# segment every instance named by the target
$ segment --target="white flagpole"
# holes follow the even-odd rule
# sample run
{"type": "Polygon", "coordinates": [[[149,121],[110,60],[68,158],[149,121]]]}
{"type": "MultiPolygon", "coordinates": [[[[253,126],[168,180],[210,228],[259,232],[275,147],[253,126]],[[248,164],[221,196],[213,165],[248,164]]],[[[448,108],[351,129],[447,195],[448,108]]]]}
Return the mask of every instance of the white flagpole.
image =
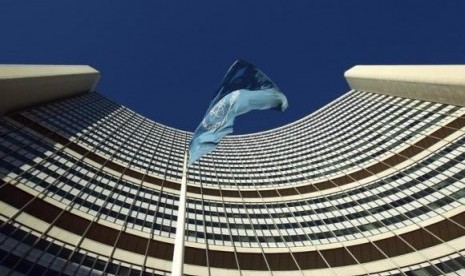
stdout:
{"type": "Polygon", "coordinates": [[[171,276],[183,276],[184,252],[185,228],[186,206],[187,179],[188,168],[187,164],[188,158],[188,151],[186,151],[184,157],[183,171],[181,184],[180,195],[177,218],[176,229],[175,243],[173,255],[172,263],[171,276]]]}

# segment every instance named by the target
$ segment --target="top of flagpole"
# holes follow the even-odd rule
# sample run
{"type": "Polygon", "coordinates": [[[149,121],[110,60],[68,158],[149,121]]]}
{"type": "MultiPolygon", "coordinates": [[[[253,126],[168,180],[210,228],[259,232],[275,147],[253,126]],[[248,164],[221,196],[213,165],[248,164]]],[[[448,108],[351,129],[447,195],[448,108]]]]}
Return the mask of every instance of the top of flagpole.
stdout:
{"type": "Polygon", "coordinates": [[[185,227],[186,208],[185,207],[186,203],[188,166],[187,167],[188,159],[188,150],[186,150],[184,156],[183,169],[179,199],[178,211],[176,225],[175,245],[174,247],[171,272],[173,276],[183,276],[184,254],[185,227]]]}

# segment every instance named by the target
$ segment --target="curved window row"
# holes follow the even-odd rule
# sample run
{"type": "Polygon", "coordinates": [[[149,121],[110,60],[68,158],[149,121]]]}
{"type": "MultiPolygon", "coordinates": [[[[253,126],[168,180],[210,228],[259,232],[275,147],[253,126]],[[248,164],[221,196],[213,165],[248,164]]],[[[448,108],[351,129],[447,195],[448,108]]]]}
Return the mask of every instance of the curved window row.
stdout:
{"type": "MultiPolygon", "coordinates": [[[[234,181],[235,185],[250,187],[259,185],[264,187],[285,186],[311,180],[317,180],[365,165],[373,160],[390,154],[403,145],[425,134],[455,113],[459,108],[449,106],[377,95],[378,101],[374,101],[375,96],[362,92],[356,92],[345,99],[351,103],[337,118],[338,124],[326,123],[333,128],[327,133],[322,129],[315,129],[308,127],[295,138],[276,137],[256,148],[248,143],[244,150],[254,155],[252,159],[243,155],[239,146],[230,154],[222,149],[222,145],[237,140],[234,136],[225,139],[216,153],[203,159],[200,164],[192,166],[189,175],[189,180],[194,183],[199,183],[202,174],[202,185],[232,187],[230,183],[234,181]],[[253,180],[243,174],[243,169],[253,173],[253,180]],[[286,146],[273,145],[273,141],[286,141],[286,146]],[[345,120],[339,120],[345,114],[349,114],[345,120]],[[268,152],[270,148],[278,151],[274,153],[268,152]],[[306,135],[305,144],[300,138],[306,135]],[[294,145],[288,141],[300,141],[294,145]],[[240,160],[233,157],[241,155],[240,160]],[[225,157],[216,159],[216,155],[225,157]],[[324,170],[324,176],[319,172],[324,170]]],[[[74,135],[71,131],[67,136],[76,138],[78,142],[91,147],[104,156],[111,156],[116,160],[133,168],[145,171],[150,168],[152,174],[175,179],[180,178],[183,152],[190,134],[162,126],[144,119],[140,116],[116,105],[104,101],[95,93],[66,102],[70,108],[64,108],[60,105],[54,105],[32,110],[27,114],[56,129],[67,129],[67,126],[74,126],[74,135]],[[152,158],[161,165],[169,162],[170,166],[149,166],[152,158]],[[108,106],[106,110],[99,105],[104,103],[108,106]],[[95,128],[96,120],[103,121],[95,128]],[[88,120],[81,120],[81,116],[88,120]]],[[[289,126],[290,131],[301,124],[289,126]]]]}
{"type": "MultiPolygon", "coordinates": [[[[464,138],[402,172],[357,189],[323,197],[292,202],[264,204],[224,203],[220,202],[189,200],[188,211],[189,230],[188,235],[190,240],[199,241],[205,238],[221,245],[231,241],[238,242],[238,246],[257,246],[257,242],[268,244],[261,246],[284,246],[284,242],[294,244],[304,241],[310,241],[320,243],[335,242],[335,237],[356,238],[355,234],[367,231],[371,234],[389,230],[389,226],[398,223],[405,223],[411,219],[422,220],[422,215],[452,204],[463,197],[463,185],[460,181],[464,176],[463,170],[450,174],[456,166],[463,163],[464,157],[462,146],[465,142],[464,138]],[[433,195],[422,207],[415,207],[416,203],[433,195]],[[301,234],[295,233],[294,229],[305,231],[301,234]],[[437,157],[455,157],[443,160],[437,157]],[[356,206],[362,207],[363,211],[356,210],[356,206]],[[430,187],[421,187],[428,182],[430,187]],[[441,179],[444,175],[448,175],[447,179],[441,179]]],[[[58,151],[45,162],[41,162],[38,158],[46,158],[53,147],[46,144],[35,143],[34,147],[26,146],[20,151],[9,154],[10,161],[2,160],[2,168],[21,176],[20,181],[40,191],[47,191],[55,199],[67,204],[74,203],[80,210],[120,224],[127,224],[136,229],[147,231],[154,228],[161,236],[173,236],[176,217],[177,196],[150,190],[115,176],[109,175],[62,152],[58,151]],[[24,166],[14,166],[15,161],[32,166],[33,170],[23,172],[24,166]],[[36,164],[30,162],[32,156],[36,164]],[[24,157],[21,152],[29,154],[24,157]],[[11,164],[11,158],[16,160],[11,164]]],[[[5,141],[11,144],[21,144],[10,136],[5,136],[5,141]]],[[[2,151],[9,150],[3,146],[2,151]]]]}
{"type": "Polygon", "coordinates": [[[427,262],[410,267],[386,272],[382,272],[377,275],[382,276],[386,276],[390,275],[395,276],[405,276],[403,275],[412,276],[423,275],[434,276],[443,275],[447,276],[451,275],[465,275],[465,252],[460,252],[460,254],[456,253],[436,260],[432,260],[429,262],[427,262]]]}
{"type": "MultiPolygon", "coordinates": [[[[160,275],[169,275],[166,272],[152,269],[147,267],[142,268],[136,265],[119,261],[114,259],[110,260],[106,256],[102,256],[82,249],[73,249],[72,245],[66,244],[56,239],[46,238],[37,233],[19,225],[5,224],[0,230],[0,262],[5,270],[12,270],[29,275],[100,275],[104,272],[110,275],[141,275],[145,276],[160,275]]],[[[5,275],[9,274],[3,270],[5,275]]]]}
{"type": "MultiPolygon", "coordinates": [[[[465,108],[356,91],[352,91],[319,111],[299,121],[275,130],[253,134],[227,137],[216,150],[191,168],[190,182],[203,184],[189,187],[199,198],[187,198],[186,237],[188,241],[202,244],[206,249],[186,248],[192,252],[203,252],[186,263],[208,266],[208,260],[218,263],[211,255],[205,243],[228,247],[228,268],[257,267],[243,262],[249,256],[236,248],[260,248],[253,257],[264,261],[259,270],[264,270],[283,267],[268,263],[266,258],[280,254],[294,263],[288,270],[297,270],[298,259],[320,254],[321,263],[307,266],[322,269],[329,263],[340,266],[385,259],[433,246],[463,236],[465,225],[455,217],[446,218],[446,213],[465,204],[465,136],[462,130],[465,108]],[[389,159],[415,148],[416,153],[403,157],[426,155],[422,159],[399,167],[389,159]],[[315,252],[293,252],[292,246],[331,245],[316,248],[315,252]],[[369,168],[379,164],[388,175],[378,178],[369,168]],[[408,226],[415,230],[397,235],[393,232],[408,226]],[[370,254],[356,252],[359,245],[372,250],[370,254]],[[333,250],[346,257],[344,263],[332,255],[333,250]],[[317,187],[311,191],[300,189],[303,183],[317,187]],[[351,175],[359,170],[369,171],[356,179],[351,175]],[[269,202],[270,192],[262,198],[267,191],[272,191],[278,196],[269,202]],[[383,242],[397,242],[395,250],[383,242]],[[231,195],[233,190],[238,194],[225,200],[222,195],[231,195]],[[417,243],[415,235],[421,234],[424,241],[417,243]],[[433,223],[424,227],[419,227],[426,219],[433,223]],[[379,234],[386,234],[389,238],[378,240],[379,234]],[[452,133],[459,137],[444,141],[452,133]],[[338,183],[340,177],[346,177],[348,182],[338,183]],[[333,188],[321,193],[318,187],[333,188]],[[350,241],[350,249],[342,245],[350,241]],[[372,253],[376,254],[375,258],[365,257],[372,253]],[[373,175],[373,180],[362,180],[373,175]],[[285,193],[294,188],[295,193],[285,193]],[[230,193],[222,193],[226,187],[230,193]]],[[[22,111],[16,118],[14,114],[0,119],[0,169],[2,201],[18,209],[10,218],[1,217],[0,240],[0,274],[7,269],[26,273],[53,274],[80,272],[117,274],[149,272],[154,275],[166,273],[115,260],[115,250],[131,248],[133,253],[169,260],[166,250],[172,243],[160,241],[159,237],[174,238],[179,200],[175,191],[180,178],[183,154],[191,134],[153,122],[94,93],[22,111]],[[38,233],[14,221],[22,212],[82,237],[75,248],[47,235],[53,227],[38,233]],[[114,248],[106,257],[82,250],[79,244],[87,238],[114,248]],[[150,244],[163,244],[165,250],[155,249],[149,254],[150,244]],[[89,215],[89,220],[79,216],[72,210],[78,210],[89,215]],[[62,203],[62,210],[48,200],[62,203]],[[112,229],[102,222],[114,223],[112,229]]],[[[381,272],[381,275],[435,273],[458,273],[463,265],[463,253],[456,252],[451,255],[407,268],[381,272]]]]}

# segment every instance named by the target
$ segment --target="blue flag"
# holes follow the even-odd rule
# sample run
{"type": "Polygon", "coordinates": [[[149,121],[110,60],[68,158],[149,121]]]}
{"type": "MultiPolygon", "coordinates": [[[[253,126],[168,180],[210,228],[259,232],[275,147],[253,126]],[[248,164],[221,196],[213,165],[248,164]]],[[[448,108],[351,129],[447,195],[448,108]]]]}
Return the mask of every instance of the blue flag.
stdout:
{"type": "Polygon", "coordinates": [[[189,166],[206,154],[214,150],[222,138],[233,131],[233,126],[235,117],[253,110],[261,110],[273,108],[283,111],[287,108],[288,104],[286,96],[279,89],[266,75],[253,65],[242,60],[237,60],[231,67],[225,76],[220,86],[218,93],[211,103],[202,121],[197,128],[193,136],[189,146],[189,166]]]}

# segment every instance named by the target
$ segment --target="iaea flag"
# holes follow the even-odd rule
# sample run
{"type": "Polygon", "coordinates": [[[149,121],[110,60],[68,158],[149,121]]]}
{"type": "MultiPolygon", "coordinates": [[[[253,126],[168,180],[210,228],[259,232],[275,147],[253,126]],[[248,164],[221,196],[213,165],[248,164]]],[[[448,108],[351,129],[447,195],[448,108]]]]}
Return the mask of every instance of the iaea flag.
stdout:
{"type": "Polygon", "coordinates": [[[284,111],[288,105],[287,98],[269,78],[255,66],[242,60],[237,60],[231,67],[226,74],[220,86],[218,93],[211,103],[202,121],[197,128],[193,136],[189,146],[189,165],[192,164],[204,155],[214,150],[222,138],[233,131],[234,120],[236,116],[246,113],[252,110],[277,109],[284,111]]]}

